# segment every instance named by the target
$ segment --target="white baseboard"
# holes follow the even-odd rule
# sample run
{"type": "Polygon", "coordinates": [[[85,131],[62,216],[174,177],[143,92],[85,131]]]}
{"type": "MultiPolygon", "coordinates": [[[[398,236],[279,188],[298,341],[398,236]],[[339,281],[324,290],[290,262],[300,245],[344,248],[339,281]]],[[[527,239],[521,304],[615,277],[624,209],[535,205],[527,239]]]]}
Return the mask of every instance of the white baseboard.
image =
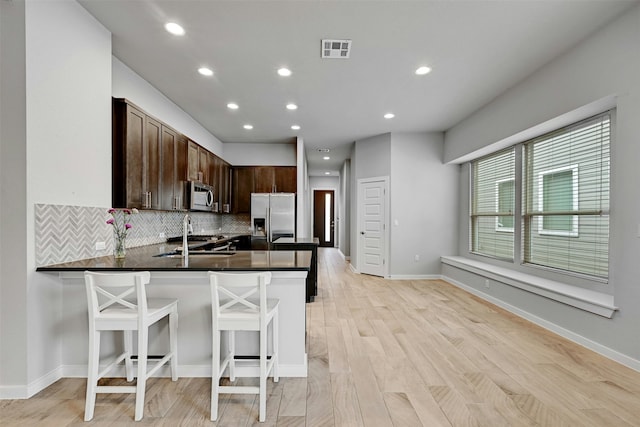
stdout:
{"type": "Polygon", "coordinates": [[[349,266],[350,270],[354,273],[356,274],[360,274],[360,272],[354,267],[352,263],[350,263],[349,266]]]}
{"type": "Polygon", "coordinates": [[[0,400],[26,399],[29,397],[27,391],[28,387],[23,385],[17,385],[13,386],[0,386],[0,400]]]}
{"type": "Polygon", "coordinates": [[[439,274],[435,274],[437,275],[391,275],[387,277],[388,279],[393,280],[435,280],[440,279],[443,277],[439,274]]]}
{"type": "Polygon", "coordinates": [[[346,256],[339,248],[338,251],[339,249],[339,253],[343,259],[344,260],[348,262],[350,262],[350,256],[346,256]]]}
{"type": "MultiPolygon", "coordinates": [[[[87,365],[63,365],[26,386],[22,385],[8,386],[0,386],[0,400],[27,399],[38,393],[57,381],[62,378],[86,378],[87,374],[87,365]]],[[[204,378],[211,377],[211,365],[178,365],[178,376],[184,378],[193,377],[204,378]]],[[[279,365],[279,376],[284,378],[293,377],[308,377],[308,366],[306,354],[304,364],[294,365],[279,365]]],[[[255,359],[248,361],[238,361],[236,367],[236,377],[255,377],[259,376],[259,368],[255,359]]],[[[108,376],[120,377],[125,377],[124,365],[115,368],[110,372],[108,376]]],[[[154,375],[154,377],[171,377],[169,366],[163,366],[154,375]]],[[[105,367],[101,365],[101,370],[105,367]]]]}
{"type": "Polygon", "coordinates": [[[27,399],[59,380],[62,376],[62,370],[60,366],[46,374],[26,385],[4,386],[0,386],[0,400],[15,399],[27,399]]]}
{"type": "Polygon", "coordinates": [[[632,369],[640,372],[640,360],[634,359],[628,356],[573,332],[512,305],[485,293],[467,285],[446,276],[442,276],[442,279],[453,285],[473,294],[535,324],[599,354],[632,369]]]}

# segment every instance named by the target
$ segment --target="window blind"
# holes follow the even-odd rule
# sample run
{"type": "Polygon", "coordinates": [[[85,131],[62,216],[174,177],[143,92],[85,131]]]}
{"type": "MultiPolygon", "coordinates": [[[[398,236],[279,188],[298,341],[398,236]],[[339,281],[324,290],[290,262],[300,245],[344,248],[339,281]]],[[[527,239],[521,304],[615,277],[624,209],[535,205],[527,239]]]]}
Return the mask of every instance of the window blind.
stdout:
{"type": "Polygon", "coordinates": [[[524,262],[604,278],[608,276],[610,149],[610,113],[608,112],[528,141],[524,145],[523,197],[524,249],[523,254],[524,262]]]}
{"type": "Polygon", "coordinates": [[[472,191],[471,230],[471,252],[506,259],[514,259],[514,239],[515,175],[515,147],[508,149],[471,162],[473,184],[472,191]]]}

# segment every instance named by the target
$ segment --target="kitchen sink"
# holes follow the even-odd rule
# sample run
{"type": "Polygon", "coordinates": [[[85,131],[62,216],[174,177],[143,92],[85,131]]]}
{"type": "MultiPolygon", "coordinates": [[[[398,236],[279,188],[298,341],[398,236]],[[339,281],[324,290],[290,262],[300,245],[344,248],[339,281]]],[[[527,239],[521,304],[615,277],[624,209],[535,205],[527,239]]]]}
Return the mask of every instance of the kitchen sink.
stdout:
{"type": "MultiPolygon", "coordinates": [[[[225,251],[221,250],[217,251],[205,250],[189,250],[189,257],[204,257],[208,256],[212,257],[229,256],[235,255],[237,253],[234,251],[225,251]]],[[[156,255],[154,257],[182,258],[182,253],[177,251],[170,252],[156,255]]]]}

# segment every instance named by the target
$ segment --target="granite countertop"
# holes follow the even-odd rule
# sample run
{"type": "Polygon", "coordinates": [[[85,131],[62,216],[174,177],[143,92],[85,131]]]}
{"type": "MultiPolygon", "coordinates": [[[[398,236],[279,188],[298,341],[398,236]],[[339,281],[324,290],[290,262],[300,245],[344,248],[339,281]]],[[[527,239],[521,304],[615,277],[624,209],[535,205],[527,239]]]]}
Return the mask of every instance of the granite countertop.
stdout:
{"type": "Polygon", "coordinates": [[[181,256],[154,256],[175,251],[176,247],[181,245],[165,243],[127,249],[126,259],[115,259],[112,255],[38,267],[35,271],[44,272],[65,272],[90,270],[95,271],[206,271],[310,271],[311,253],[307,251],[243,251],[227,252],[221,251],[217,254],[190,254],[187,266],[181,256]]]}

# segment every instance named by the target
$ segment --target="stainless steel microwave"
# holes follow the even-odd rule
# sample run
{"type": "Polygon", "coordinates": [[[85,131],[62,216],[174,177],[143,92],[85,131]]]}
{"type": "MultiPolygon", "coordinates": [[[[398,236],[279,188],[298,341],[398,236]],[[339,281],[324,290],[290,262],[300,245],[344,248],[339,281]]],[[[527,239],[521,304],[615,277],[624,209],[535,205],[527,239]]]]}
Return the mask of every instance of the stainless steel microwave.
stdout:
{"type": "Polygon", "coordinates": [[[188,181],[189,206],[190,210],[214,212],[214,200],[213,187],[196,181],[188,181]]]}

